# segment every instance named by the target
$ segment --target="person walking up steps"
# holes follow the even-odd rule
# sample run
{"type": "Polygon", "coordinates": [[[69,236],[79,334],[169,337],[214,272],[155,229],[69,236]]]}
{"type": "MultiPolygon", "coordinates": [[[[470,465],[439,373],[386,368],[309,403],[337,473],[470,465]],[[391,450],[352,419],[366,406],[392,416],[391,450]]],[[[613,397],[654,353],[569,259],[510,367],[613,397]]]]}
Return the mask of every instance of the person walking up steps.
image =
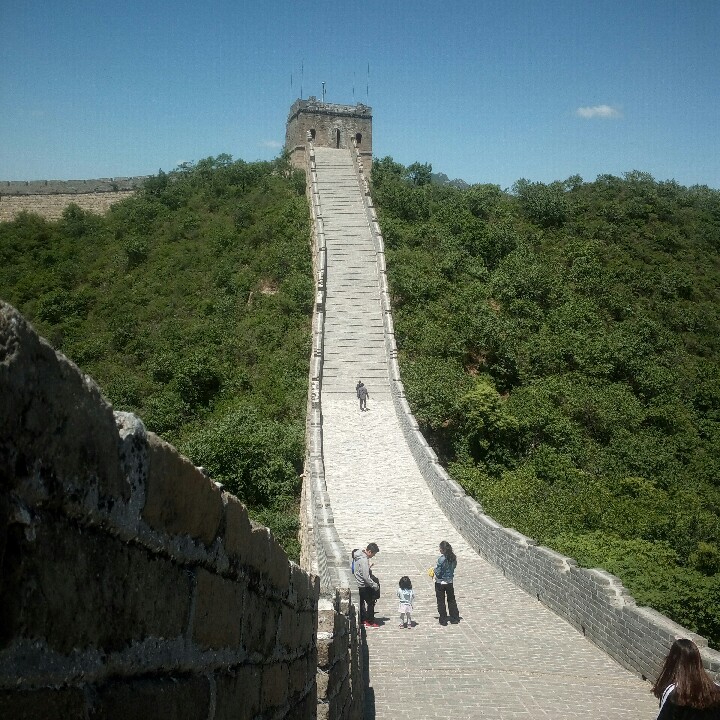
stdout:
{"type": "Polygon", "coordinates": [[[360,408],[361,411],[365,411],[367,408],[367,400],[369,397],[369,393],[367,389],[361,379],[356,386],[356,394],[359,400],[360,408]]]}
{"type": "Polygon", "coordinates": [[[438,558],[434,572],[436,598],[440,625],[447,625],[449,613],[450,621],[454,624],[458,623],[460,618],[455,596],[453,582],[455,569],[457,565],[457,559],[449,542],[441,541],[439,548],[441,554],[438,558]],[[447,610],[446,607],[446,597],[447,599],[447,610]]]}
{"type": "Polygon", "coordinates": [[[397,596],[399,600],[400,627],[407,628],[412,628],[412,618],[413,602],[415,595],[413,590],[411,581],[408,576],[403,576],[399,582],[399,587],[397,591],[397,596]]]}
{"type": "Polygon", "coordinates": [[[375,621],[374,611],[377,598],[378,600],[380,587],[377,578],[372,574],[370,560],[380,551],[376,543],[370,542],[365,550],[356,549],[352,550],[352,563],[351,568],[358,586],[360,613],[360,620],[365,627],[380,627],[375,621]]]}

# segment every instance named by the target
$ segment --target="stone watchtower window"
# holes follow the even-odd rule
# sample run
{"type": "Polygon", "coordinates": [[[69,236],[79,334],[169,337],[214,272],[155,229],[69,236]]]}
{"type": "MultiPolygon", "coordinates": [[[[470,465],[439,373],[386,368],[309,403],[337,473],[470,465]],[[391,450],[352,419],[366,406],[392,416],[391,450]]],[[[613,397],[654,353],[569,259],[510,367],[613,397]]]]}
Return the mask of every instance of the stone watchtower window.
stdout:
{"type": "Polygon", "coordinates": [[[336,128],[335,133],[335,138],[336,148],[340,148],[340,130],[336,128]]]}
{"type": "Polygon", "coordinates": [[[310,131],[310,135],[313,140],[315,140],[316,135],[316,131],[315,128],[311,128],[310,131]]]}
{"type": "Polygon", "coordinates": [[[356,142],[359,147],[361,144],[362,139],[362,135],[361,133],[357,133],[355,137],[356,142]]]}

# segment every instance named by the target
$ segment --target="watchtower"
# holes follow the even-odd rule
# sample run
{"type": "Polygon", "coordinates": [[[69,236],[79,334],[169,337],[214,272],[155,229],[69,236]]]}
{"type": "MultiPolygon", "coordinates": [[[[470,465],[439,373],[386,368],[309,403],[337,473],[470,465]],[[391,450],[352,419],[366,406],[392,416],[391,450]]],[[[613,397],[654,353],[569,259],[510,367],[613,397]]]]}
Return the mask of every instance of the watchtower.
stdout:
{"type": "Polygon", "coordinates": [[[311,96],[306,100],[298,99],[291,107],[286,126],[286,148],[290,154],[293,165],[303,168],[305,164],[305,146],[310,139],[315,146],[348,149],[353,147],[353,140],[356,142],[365,166],[370,168],[372,160],[372,108],[363,104],[349,105],[331,104],[318,101],[316,97],[311,96]]]}

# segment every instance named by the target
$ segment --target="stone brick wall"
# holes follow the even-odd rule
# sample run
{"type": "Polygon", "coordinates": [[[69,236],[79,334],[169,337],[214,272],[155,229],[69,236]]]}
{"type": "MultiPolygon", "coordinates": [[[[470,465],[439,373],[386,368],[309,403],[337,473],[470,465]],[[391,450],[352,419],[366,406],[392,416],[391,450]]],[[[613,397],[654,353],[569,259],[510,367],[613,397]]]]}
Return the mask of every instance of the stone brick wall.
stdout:
{"type": "Polygon", "coordinates": [[[318,720],[331,720],[336,717],[351,720],[361,720],[364,716],[364,681],[362,644],[356,609],[352,602],[348,589],[337,589],[332,597],[320,599],[317,642],[318,652],[318,670],[317,685],[318,703],[317,716],[318,720]]]}
{"type": "MultiPolygon", "coordinates": [[[[427,483],[444,512],[473,548],[503,571],[505,576],[566,620],[625,667],[650,680],[654,680],[674,639],[682,637],[692,638],[701,649],[705,665],[716,677],[720,677],[720,653],[708,648],[706,640],[651,609],[638,606],[618,578],[602,570],[580,568],[574,560],[544,547],[513,529],[503,527],[483,512],[482,506],[466,494],[462,487],[449,477],[423,436],[407,402],[400,375],[386,272],[383,240],[367,182],[364,186],[367,213],[375,236],[390,379],[396,411],[408,443],[427,483]]],[[[360,154],[356,153],[356,166],[361,173],[360,154]]]]}
{"type": "Polygon", "coordinates": [[[0,640],[0,717],[25,718],[257,718],[314,718],[316,713],[318,579],[290,561],[267,529],[250,523],[245,508],[161,439],[147,432],[138,417],[114,412],[92,380],[40,338],[16,310],[0,302],[0,640]]]}
{"type": "Polygon", "coordinates": [[[84,210],[100,214],[105,213],[112,204],[132,195],[140,188],[147,177],[120,177],[106,179],[59,181],[46,180],[36,181],[0,181],[0,222],[12,220],[21,212],[30,212],[38,214],[48,220],[56,220],[60,218],[65,208],[71,203],[75,203],[84,210]]]}

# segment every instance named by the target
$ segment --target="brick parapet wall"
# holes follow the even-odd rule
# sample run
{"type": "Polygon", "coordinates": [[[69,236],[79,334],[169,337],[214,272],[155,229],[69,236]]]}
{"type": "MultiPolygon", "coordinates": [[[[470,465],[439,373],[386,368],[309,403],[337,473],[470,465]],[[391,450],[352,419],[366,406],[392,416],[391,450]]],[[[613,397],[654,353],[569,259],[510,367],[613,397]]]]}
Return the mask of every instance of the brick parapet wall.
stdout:
{"type": "Polygon", "coordinates": [[[706,668],[720,678],[720,653],[709,648],[706,639],[693,633],[652,609],[638,606],[618,578],[602,570],[579,568],[575,560],[555,552],[511,528],[505,528],[484,513],[482,508],[440,465],[436,455],[423,436],[406,398],[400,374],[386,271],[383,238],[360,156],[356,149],[355,162],[363,184],[366,208],[375,239],[391,388],[398,418],[409,446],[424,478],[447,517],[475,550],[502,570],[506,577],[566,620],[622,665],[645,678],[655,680],[671,644],[678,637],[692,638],[700,648],[706,668]]]}
{"type": "Polygon", "coordinates": [[[266,528],[252,524],[240,501],[222,490],[176,450],[145,429],[138,417],[113,412],[92,380],[40,338],[15,310],[2,302],[0,306],[0,642],[0,717],[200,717],[313,718],[316,712],[318,578],[291,562],[266,528]]]}
{"type": "Polygon", "coordinates": [[[56,181],[52,180],[30,181],[0,181],[0,221],[10,221],[23,212],[35,213],[48,220],[56,220],[61,217],[66,207],[72,203],[76,204],[84,210],[100,214],[107,212],[111,205],[133,195],[143,184],[147,177],[123,177],[86,180],[56,181]]]}
{"type": "Polygon", "coordinates": [[[318,652],[318,670],[317,685],[318,705],[317,720],[332,720],[338,718],[349,720],[361,720],[364,716],[364,681],[362,645],[357,613],[348,591],[337,589],[333,597],[320,599],[317,642],[318,652]]]}
{"type": "Polygon", "coordinates": [[[112,205],[134,195],[136,191],[127,191],[96,193],[77,195],[62,194],[54,195],[34,195],[0,196],[0,222],[12,221],[19,215],[24,212],[36,214],[50,221],[58,220],[62,217],[65,210],[71,203],[79,206],[82,210],[98,214],[105,214],[112,205]]]}
{"type": "Polygon", "coordinates": [[[134,177],[123,177],[77,180],[0,181],[0,196],[66,195],[130,191],[139,189],[149,176],[136,176],[134,177]]]}

